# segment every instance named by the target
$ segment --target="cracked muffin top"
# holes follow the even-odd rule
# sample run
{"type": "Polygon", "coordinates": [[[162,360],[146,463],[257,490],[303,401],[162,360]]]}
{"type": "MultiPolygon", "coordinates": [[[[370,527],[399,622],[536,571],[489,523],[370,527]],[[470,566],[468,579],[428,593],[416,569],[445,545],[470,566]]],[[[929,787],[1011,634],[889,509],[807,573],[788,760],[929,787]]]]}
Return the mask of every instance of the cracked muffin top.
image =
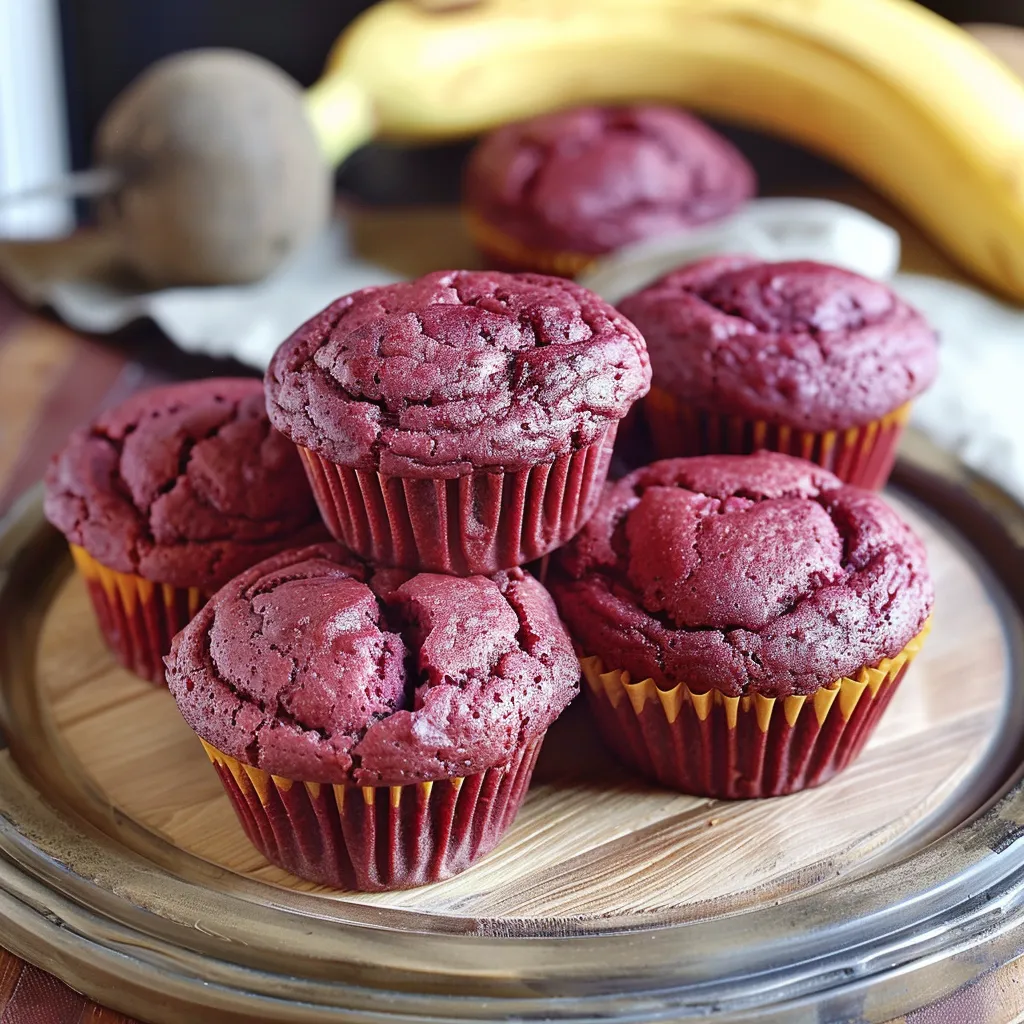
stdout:
{"type": "Polygon", "coordinates": [[[521,570],[468,579],[381,569],[374,575],[334,543],[281,553],[244,572],[220,590],[174,641],[167,663],[168,685],[186,722],[205,741],[234,758],[285,778],[333,784],[392,785],[470,775],[507,762],[520,746],[541,735],[578,692],[579,665],[547,590],[521,570]]]}
{"type": "Polygon", "coordinates": [[[536,275],[452,271],[434,273],[411,282],[367,288],[339,299],[297,330],[277,351],[265,376],[269,413],[274,426],[298,444],[337,464],[404,477],[456,477],[480,468],[524,469],[589,444],[649,389],[650,371],[642,336],[624,317],[590,291],[562,279],[536,275]]]}
{"type": "Polygon", "coordinates": [[[731,697],[756,693],[772,697],[809,693],[897,653],[922,629],[934,603],[923,544],[893,510],[874,493],[844,484],[829,472],[791,456],[762,452],[747,456],[711,456],[655,462],[609,485],[598,511],[571,544],[560,552],[558,575],[550,585],[572,635],[586,655],[600,655],[607,668],[626,669],[636,682],[650,677],[664,690],[683,682],[697,692],[714,688],[731,697]]]}
{"type": "Polygon", "coordinates": [[[554,113],[500,128],[485,137],[472,152],[465,175],[464,196],[467,207],[485,221],[528,246],[539,249],[599,254],[654,235],[690,228],[725,217],[753,195],[757,186],[753,170],[738,150],[704,123],[677,109],[653,106],[585,107],[554,113]]]}
{"type": "Polygon", "coordinates": [[[925,319],[883,284],[840,268],[809,261],[767,263],[744,255],[708,258],[673,272],[619,303],[620,310],[641,329],[649,348],[656,387],[697,408],[822,431],[859,425],[884,416],[929,387],[937,372],[937,338],[925,319]]]}
{"type": "Polygon", "coordinates": [[[295,446],[270,426],[260,380],[240,378],[206,380],[153,388],[137,394],[72,435],[64,449],[52,461],[46,475],[45,511],[48,519],[69,538],[108,568],[180,587],[197,587],[210,593],[244,568],[282,549],[327,538],[295,446]]]}

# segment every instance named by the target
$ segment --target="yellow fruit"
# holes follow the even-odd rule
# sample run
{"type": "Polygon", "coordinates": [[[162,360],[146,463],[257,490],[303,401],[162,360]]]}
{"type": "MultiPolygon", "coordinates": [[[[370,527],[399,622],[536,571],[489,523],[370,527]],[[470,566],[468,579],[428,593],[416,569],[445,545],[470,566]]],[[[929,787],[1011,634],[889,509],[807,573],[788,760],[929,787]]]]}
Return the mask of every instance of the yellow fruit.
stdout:
{"type": "Polygon", "coordinates": [[[470,135],[502,123],[560,107],[591,102],[666,101],[789,137],[849,168],[900,205],[965,266],[1000,291],[1024,301],[1024,85],[968,34],[909,0],[485,0],[458,10],[431,12],[408,0],[385,0],[362,15],[339,40],[322,81],[310,91],[307,107],[326,151],[336,161],[373,136],[430,141],[470,135]]]}

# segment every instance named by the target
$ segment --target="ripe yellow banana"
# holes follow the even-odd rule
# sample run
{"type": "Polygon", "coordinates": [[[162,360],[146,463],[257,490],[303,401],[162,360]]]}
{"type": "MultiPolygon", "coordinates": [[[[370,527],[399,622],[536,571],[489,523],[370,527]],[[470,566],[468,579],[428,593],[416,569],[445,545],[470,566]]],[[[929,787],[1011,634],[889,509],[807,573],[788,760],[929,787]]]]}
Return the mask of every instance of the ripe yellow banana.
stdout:
{"type": "Polygon", "coordinates": [[[336,162],[374,135],[414,141],[455,138],[558,107],[587,102],[662,100],[784,135],[845,165],[900,205],[965,266],[1000,291],[1024,302],[1024,84],[967,34],[910,0],[484,0],[460,10],[431,13],[410,0],[385,0],[364,13],[337,42],[323,79],[309,92],[308,109],[327,152],[336,162]]]}

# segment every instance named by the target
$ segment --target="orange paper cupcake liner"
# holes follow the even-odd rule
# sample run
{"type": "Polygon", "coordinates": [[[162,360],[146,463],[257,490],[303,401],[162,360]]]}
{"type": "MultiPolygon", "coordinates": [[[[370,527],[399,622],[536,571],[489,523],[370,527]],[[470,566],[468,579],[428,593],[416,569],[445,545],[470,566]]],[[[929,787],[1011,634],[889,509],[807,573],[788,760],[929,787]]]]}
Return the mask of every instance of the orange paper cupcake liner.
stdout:
{"type": "Polygon", "coordinates": [[[156,583],[133,574],[113,570],[101,564],[80,546],[70,545],[74,561],[86,584],[103,636],[120,663],[135,674],[158,685],[165,684],[163,657],[169,653],[172,639],[199,611],[206,599],[198,588],[182,588],[156,583]]]}
{"type": "Polygon", "coordinates": [[[581,529],[594,510],[607,476],[618,422],[613,422],[587,447],[561,455],[552,462],[517,471],[480,471],[450,479],[401,478],[334,464],[307,449],[299,448],[323,519],[336,540],[361,557],[377,565],[462,575],[489,574],[529,562],[564,544],[581,529]]]}
{"type": "Polygon", "coordinates": [[[508,763],[465,777],[392,786],[364,787],[302,782],[276,776],[238,761],[203,741],[203,745],[228,794],[247,837],[268,860],[299,877],[335,888],[377,891],[414,887],[452,877],[496,846],[513,821],[525,797],[542,742],[543,736],[520,748],[508,763]]]}
{"type": "Polygon", "coordinates": [[[771,698],[758,694],[733,698],[713,689],[700,693],[681,683],[668,690],[660,689],[650,678],[634,683],[626,671],[606,669],[598,656],[581,658],[589,703],[604,739],[622,760],[661,784],[690,794],[729,799],[784,795],[823,783],[856,759],[930,630],[930,620],[899,654],[804,696],[771,698]]]}
{"type": "Polygon", "coordinates": [[[663,390],[653,387],[644,400],[644,411],[658,458],[683,457],[710,454],[746,454],[765,449],[804,458],[829,470],[848,483],[876,490],[884,486],[892,470],[898,443],[910,413],[910,402],[906,403],[879,419],[849,429],[812,432],[735,415],[717,414],[685,405],[663,390]]]}
{"type": "Polygon", "coordinates": [[[472,241],[496,269],[511,271],[526,271],[570,278],[576,277],[597,260],[599,254],[539,249],[528,245],[494,227],[472,211],[463,209],[463,217],[472,241]]]}

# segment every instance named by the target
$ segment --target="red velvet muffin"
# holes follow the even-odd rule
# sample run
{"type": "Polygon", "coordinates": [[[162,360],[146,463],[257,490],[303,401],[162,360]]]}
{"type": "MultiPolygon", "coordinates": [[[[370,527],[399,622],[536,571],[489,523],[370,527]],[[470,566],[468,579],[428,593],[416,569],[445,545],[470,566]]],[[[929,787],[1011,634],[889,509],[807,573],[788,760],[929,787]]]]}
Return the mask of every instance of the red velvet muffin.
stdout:
{"type": "Polygon", "coordinates": [[[643,407],[659,457],[723,453],[741,454],[764,448],[811,459],[849,483],[879,489],[889,476],[912,399],[931,384],[937,372],[937,338],[923,317],[882,284],[837,267],[810,262],[764,263],[752,257],[713,257],[675,271],[620,303],[620,310],[640,328],[649,347],[654,383],[643,407]]]}
{"type": "Polygon", "coordinates": [[[324,518],[335,537],[351,550],[375,564],[460,574],[487,574],[535,559],[568,540],[590,516],[605,480],[618,422],[649,386],[650,371],[643,339],[634,327],[593,293],[560,278],[452,271],[434,273],[415,281],[365,289],[337,300],[288,339],[273,357],[265,381],[272,424],[299,445],[324,518]]]}
{"type": "Polygon", "coordinates": [[[46,476],[45,515],[68,538],[77,566],[85,577],[104,637],[120,662],[133,672],[156,683],[164,682],[163,661],[172,639],[214,590],[245,568],[282,549],[327,538],[300,461],[289,441],[271,428],[259,379],[215,379],[165,386],[141,392],[73,434],[65,448],[52,461],[46,476]]]}
{"type": "Polygon", "coordinates": [[[468,226],[477,245],[497,267],[575,276],[601,254],[653,236],[706,224],[732,213],[756,192],[754,170],[732,145],[702,122],[679,110],[651,105],[613,108],[587,107],[563,111],[499,128],[481,141],[470,157],[464,181],[464,206],[468,226]]]}
{"type": "Polygon", "coordinates": [[[543,586],[519,569],[485,578],[380,570],[373,576],[338,546],[328,544],[282,553],[246,571],[222,588],[174,641],[167,663],[169,686],[187,723],[201,737],[251,841],[272,861],[301,877],[334,886],[372,890],[412,886],[454,875],[497,844],[522,803],[545,731],[578,692],[579,668],[570,641],[543,586]]]}
{"type": "Polygon", "coordinates": [[[552,588],[563,617],[580,650],[591,705],[606,741],[623,759],[657,781],[689,793],[728,798],[779,795],[824,782],[858,755],[927,633],[934,596],[922,545],[906,524],[875,493],[848,485],[808,462],[773,452],[744,456],[711,456],[655,462],[610,485],[595,515],[571,545],[562,551],[552,588]]]}

